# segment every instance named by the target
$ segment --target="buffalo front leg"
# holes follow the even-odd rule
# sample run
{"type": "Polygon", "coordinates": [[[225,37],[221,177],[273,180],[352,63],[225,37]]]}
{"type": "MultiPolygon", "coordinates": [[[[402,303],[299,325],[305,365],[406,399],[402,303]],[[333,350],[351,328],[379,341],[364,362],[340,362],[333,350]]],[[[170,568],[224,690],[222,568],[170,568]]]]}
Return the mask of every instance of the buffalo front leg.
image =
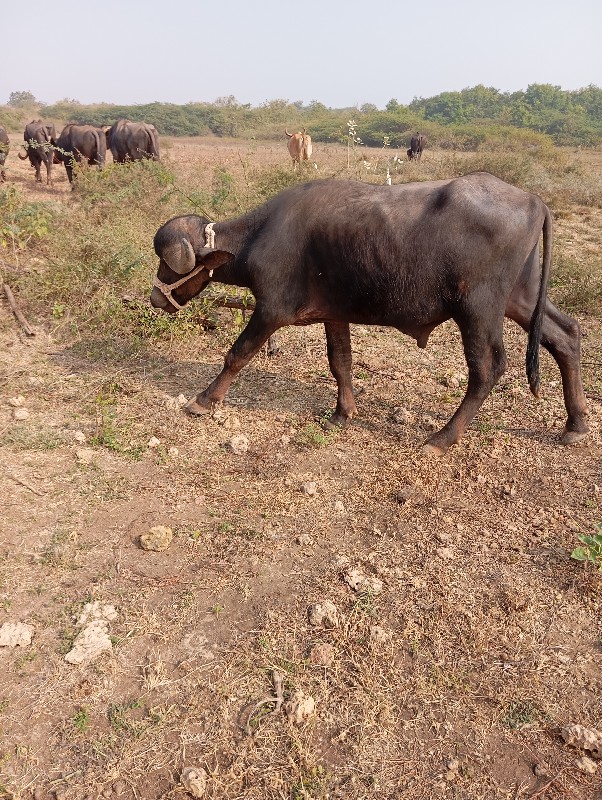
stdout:
{"type": "Polygon", "coordinates": [[[185,409],[189,414],[198,415],[206,413],[218,404],[222,402],[233,380],[240,371],[256,354],[270,337],[281,325],[265,320],[256,307],[247,325],[225,357],[224,367],[220,373],[205,390],[187,403],[185,409]]]}
{"type": "Polygon", "coordinates": [[[479,318],[463,321],[460,326],[469,374],[467,391],[459,407],[447,424],[439,431],[428,438],[424,446],[425,451],[439,455],[444,454],[450,446],[458,442],[466,429],[475,416],[482,404],[506,369],[506,356],[502,338],[503,316],[499,321],[487,322],[479,318]]]}
{"type": "Polygon", "coordinates": [[[325,326],[328,358],[331,372],[337,382],[338,389],[337,406],[329,421],[331,425],[343,426],[358,412],[353,395],[351,371],[352,361],[349,323],[327,322],[325,326]]]}

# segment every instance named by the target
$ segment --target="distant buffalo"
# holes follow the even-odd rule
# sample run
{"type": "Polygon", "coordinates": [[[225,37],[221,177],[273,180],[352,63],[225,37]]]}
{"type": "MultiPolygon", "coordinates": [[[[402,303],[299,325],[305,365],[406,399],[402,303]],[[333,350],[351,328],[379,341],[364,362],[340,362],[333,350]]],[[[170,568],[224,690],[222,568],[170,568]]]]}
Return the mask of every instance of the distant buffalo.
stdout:
{"type": "Polygon", "coordinates": [[[407,152],[409,160],[414,160],[420,161],[424,147],[426,143],[426,137],[418,132],[411,136],[410,147],[407,152]]]}
{"type": "Polygon", "coordinates": [[[103,130],[90,125],[82,125],[70,123],[64,127],[56,144],[57,145],[56,158],[64,163],[69,181],[73,183],[73,161],[79,162],[86,161],[91,165],[103,166],[106,158],[106,137],[103,130]]]}
{"type": "Polygon", "coordinates": [[[130,160],[140,160],[145,158],[159,160],[159,149],[158,134],[155,126],[142,122],[133,122],[123,119],[116,122],[110,129],[105,129],[107,145],[110,149],[115,162],[124,162],[130,160]]]}
{"type": "Polygon", "coordinates": [[[54,125],[38,120],[34,120],[27,125],[24,132],[25,154],[19,153],[19,158],[23,160],[29,158],[31,164],[35,169],[35,178],[37,182],[42,182],[41,165],[45,164],[47,175],[47,184],[52,185],[52,166],[54,158],[54,150],[56,134],[54,125]]]}
{"type": "Polygon", "coordinates": [[[0,182],[4,181],[6,176],[5,174],[4,165],[8,154],[9,148],[9,138],[7,133],[4,127],[0,125],[0,182]]]}

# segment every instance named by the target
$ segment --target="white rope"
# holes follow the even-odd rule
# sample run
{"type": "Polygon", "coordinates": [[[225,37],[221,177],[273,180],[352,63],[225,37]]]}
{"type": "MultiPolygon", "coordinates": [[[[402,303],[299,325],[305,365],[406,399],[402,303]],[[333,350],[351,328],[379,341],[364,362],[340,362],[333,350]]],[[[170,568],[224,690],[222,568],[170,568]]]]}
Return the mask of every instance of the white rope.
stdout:
{"type": "Polygon", "coordinates": [[[215,223],[211,222],[206,225],[205,230],[206,242],[205,246],[211,249],[215,249],[215,232],[213,228],[215,223]]]}

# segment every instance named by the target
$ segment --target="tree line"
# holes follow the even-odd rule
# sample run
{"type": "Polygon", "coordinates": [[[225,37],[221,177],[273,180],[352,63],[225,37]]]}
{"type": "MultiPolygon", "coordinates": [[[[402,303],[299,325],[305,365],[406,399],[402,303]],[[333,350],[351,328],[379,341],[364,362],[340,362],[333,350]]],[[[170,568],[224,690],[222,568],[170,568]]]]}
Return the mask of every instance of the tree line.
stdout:
{"type": "MultiPolygon", "coordinates": [[[[316,142],[348,142],[351,122],[362,144],[406,148],[412,131],[421,130],[431,143],[453,149],[476,149],[485,142],[537,144],[547,140],[564,146],[592,146],[602,143],[602,89],[594,85],[571,91],[549,84],[530,84],[525,91],[505,92],[481,85],[453,92],[445,92],[429,98],[415,98],[406,106],[392,98],[382,110],[369,102],[359,107],[332,109],[315,100],[307,104],[281,99],[272,100],[255,107],[240,103],[232,96],[219,98],[212,102],[193,102],[183,105],[158,102],[138,105],[93,104],[84,105],[73,99],[65,99],[53,104],[36,104],[40,114],[52,118],[85,124],[109,125],[121,117],[153,123],[162,135],[237,137],[264,139],[282,138],[284,126],[297,130],[306,128],[316,142]]],[[[0,123],[3,115],[8,123],[16,110],[38,103],[30,92],[12,92],[7,108],[0,109],[0,123]]]]}

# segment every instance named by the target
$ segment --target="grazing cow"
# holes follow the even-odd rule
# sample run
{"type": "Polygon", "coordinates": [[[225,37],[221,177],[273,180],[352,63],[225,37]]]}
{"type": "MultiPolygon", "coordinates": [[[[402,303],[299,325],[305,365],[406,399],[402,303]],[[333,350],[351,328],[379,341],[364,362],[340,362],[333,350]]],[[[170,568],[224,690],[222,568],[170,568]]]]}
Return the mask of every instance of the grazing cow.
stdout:
{"type": "Polygon", "coordinates": [[[214,224],[196,214],[177,217],[164,224],[155,234],[154,247],[160,261],[150,300],[153,306],[174,314],[213,280],[250,288],[257,302],[248,324],[226,356],[224,368],[214,381],[185,406],[190,414],[202,414],[223,400],[232,380],[280,326],[325,323],[329,365],[338,385],[338,400],[331,422],[343,426],[356,412],[351,375],[350,323],[393,326],[416,340],[424,348],[434,328],[452,318],[460,328],[468,370],[468,389],[458,409],[443,428],[429,437],[424,448],[440,455],[459,439],[506,368],[502,323],[506,315],[528,331],[526,366],[531,392],[539,394],[539,342],[552,354],[560,369],[568,417],[562,438],[564,444],[576,442],[587,434],[585,397],[580,373],[580,333],[578,323],[555,308],[546,296],[551,267],[552,221],[549,209],[539,197],[516,188],[487,173],[479,172],[449,180],[380,186],[341,180],[318,181],[288,189],[245,216],[214,224]],[[539,264],[539,237],[543,230],[543,268],[539,264]]]}
{"type": "Polygon", "coordinates": [[[35,179],[38,183],[42,181],[41,172],[41,165],[44,164],[46,168],[48,185],[52,185],[52,165],[54,161],[54,149],[56,135],[54,125],[46,123],[41,120],[36,120],[29,123],[24,130],[25,154],[19,153],[19,158],[23,160],[29,158],[31,164],[35,169],[35,179]]]}
{"type": "Polygon", "coordinates": [[[407,152],[408,158],[411,160],[415,159],[420,161],[424,147],[426,143],[426,138],[418,132],[411,137],[410,146],[407,152]]]}
{"type": "Polygon", "coordinates": [[[313,148],[312,147],[311,137],[307,134],[305,128],[303,131],[292,134],[285,129],[285,134],[288,138],[287,144],[289,153],[292,159],[294,169],[299,165],[301,161],[307,161],[311,157],[313,148]]]}
{"type": "Polygon", "coordinates": [[[157,129],[152,125],[142,122],[132,122],[125,119],[121,119],[109,128],[105,129],[107,146],[110,148],[114,161],[122,163],[129,160],[141,160],[147,158],[159,161],[159,146],[157,129]]]}
{"type": "Polygon", "coordinates": [[[4,166],[9,150],[10,141],[6,129],[0,125],[0,182],[4,181],[6,177],[4,166]]]}
{"type": "Polygon", "coordinates": [[[106,158],[106,136],[102,129],[89,125],[82,125],[70,123],[64,127],[56,144],[57,148],[56,155],[58,160],[64,163],[69,181],[73,183],[73,161],[79,162],[86,161],[91,165],[103,166],[106,158]]]}

